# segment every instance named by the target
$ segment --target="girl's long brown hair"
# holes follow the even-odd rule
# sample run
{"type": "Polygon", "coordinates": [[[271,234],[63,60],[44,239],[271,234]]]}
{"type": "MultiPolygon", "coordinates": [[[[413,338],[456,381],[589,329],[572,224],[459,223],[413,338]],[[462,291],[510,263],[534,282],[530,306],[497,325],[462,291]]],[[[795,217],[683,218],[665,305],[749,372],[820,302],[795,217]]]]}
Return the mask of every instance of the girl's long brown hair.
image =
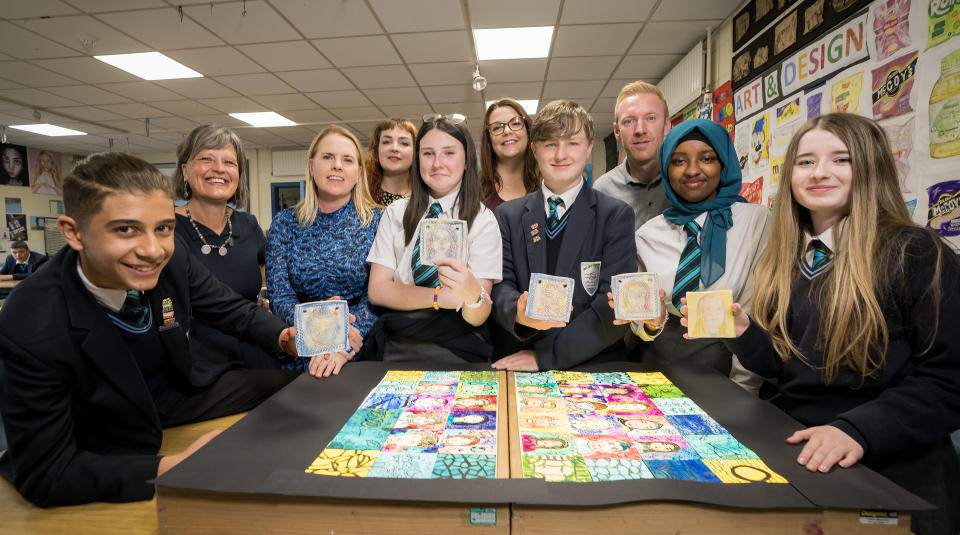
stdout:
{"type": "MultiPolygon", "coordinates": [[[[889,303],[892,281],[904,280],[905,237],[921,236],[922,231],[911,220],[904,203],[889,142],[882,128],[873,121],[855,114],[833,113],[811,119],[796,132],[788,146],[780,189],[775,202],[772,228],[768,243],[757,265],[754,282],[756,288],[752,308],[755,321],[769,332],[774,348],[783,361],[796,356],[812,366],[789,337],[789,310],[792,284],[799,275],[797,260],[803,255],[804,229],[812,233],[809,211],[794,200],[790,186],[800,140],[809,131],[819,129],[832,133],[846,144],[851,162],[850,212],[833,230],[836,250],[828,270],[813,282],[813,298],[819,302],[820,318],[815,348],[824,354],[822,369],[825,383],[833,382],[842,366],[859,374],[862,380],[875,375],[884,367],[890,332],[883,314],[883,305],[889,303]],[[911,228],[920,232],[904,233],[911,228]]],[[[929,289],[935,304],[939,306],[941,241],[935,236],[933,240],[938,250],[937,266],[929,289]]]]}
{"type": "Polygon", "coordinates": [[[493,111],[501,107],[510,107],[523,119],[528,136],[528,145],[525,149],[524,161],[522,174],[525,191],[529,193],[537,189],[540,185],[539,169],[533,153],[529,146],[529,134],[531,126],[531,121],[525,110],[517,101],[511,98],[502,98],[491,103],[487,109],[483,119],[481,138],[480,161],[481,168],[479,173],[481,199],[485,202],[496,194],[502,186],[502,180],[497,171],[498,158],[494,151],[490,131],[486,128],[493,111]]]}

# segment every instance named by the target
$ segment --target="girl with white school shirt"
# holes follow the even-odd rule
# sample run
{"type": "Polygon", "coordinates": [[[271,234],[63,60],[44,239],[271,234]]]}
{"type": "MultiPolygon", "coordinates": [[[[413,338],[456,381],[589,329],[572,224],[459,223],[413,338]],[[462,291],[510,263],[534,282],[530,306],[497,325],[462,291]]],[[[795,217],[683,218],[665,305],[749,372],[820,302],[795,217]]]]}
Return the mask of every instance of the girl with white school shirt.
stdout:
{"type": "Polygon", "coordinates": [[[396,201],[386,209],[367,261],[371,266],[369,293],[370,302],[390,310],[382,315],[367,338],[362,358],[375,360],[488,361],[493,351],[482,325],[491,311],[490,292],[494,283],[502,278],[502,246],[498,225],[491,211],[481,204],[475,150],[471,136],[462,124],[463,116],[427,116],[417,135],[414,151],[412,190],[410,198],[396,201]],[[418,230],[426,218],[458,219],[467,221],[466,265],[455,259],[438,259],[435,267],[420,265],[418,230]]]}
{"type": "Polygon", "coordinates": [[[777,377],[780,395],[772,401],[806,427],[786,439],[791,445],[804,443],[796,460],[810,471],[828,472],[836,465],[848,468],[859,461],[938,507],[935,511],[912,511],[911,528],[916,534],[957,534],[960,529],[960,466],[948,434],[960,426],[960,335],[955,316],[960,306],[960,262],[935,234],[913,224],[905,207],[889,142],[881,126],[859,115],[834,113],[811,119],[795,134],[787,149],[781,187],[775,204],[770,242],[756,269],[753,308],[749,318],[737,304],[733,304],[737,337],[730,343],[746,367],[766,377],[777,377]]]}
{"type": "Polygon", "coordinates": [[[749,390],[758,390],[761,379],[745,370],[719,339],[684,340],[685,329],[679,322],[681,299],[690,291],[729,289],[735,298],[749,308],[753,293],[752,275],[766,238],[769,214],[766,207],[746,202],[739,194],[742,180],[737,155],[730,136],[722,126],[709,120],[695,119],[682,122],[667,134],[660,148],[659,161],[666,195],[671,207],[636,231],[636,242],[641,271],[657,273],[667,312],[675,319],[664,324],[656,320],[632,326],[634,332],[648,343],[640,344],[637,349],[643,362],[660,363],[683,363],[714,368],[749,390]]]}

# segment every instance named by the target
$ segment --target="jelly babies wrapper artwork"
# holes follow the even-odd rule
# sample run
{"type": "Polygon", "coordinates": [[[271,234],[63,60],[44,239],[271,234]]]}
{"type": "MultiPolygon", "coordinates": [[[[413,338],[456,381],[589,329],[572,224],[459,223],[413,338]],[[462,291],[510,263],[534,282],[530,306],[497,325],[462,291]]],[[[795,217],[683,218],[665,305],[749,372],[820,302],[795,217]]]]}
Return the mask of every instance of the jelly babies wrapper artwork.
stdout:
{"type": "Polygon", "coordinates": [[[575,282],[572,278],[551,276],[534,272],[531,276],[527,305],[525,312],[528,317],[536,319],[565,322],[569,321],[575,282]]]}
{"type": "Polygon", "coordinates": [[[889,62],[878,68],[872,70],[872,90],[873,118],[879,120],[904,114],[913,111],[910,105],[910,97],[916,76],[918,53],[914,52],[889,62]]]}
{"type": "Polygon", "coordinates": [[[953,180],[941,182],[927,188],[929,199],[929,206],[927,220],[927,226],[945,237],[960,235],[960,180],[953,180]]]}
{"type": "Polygon", "coordinates": [[[615,313],[616,319],[633,321],[655,319],[660,316],[659,284],[656,274],[650,273],[631,273],[627,274],[615,275],[611,280],[611,285],[614,297],[615,313]]]}
{"type": "Polygon", "coordinates": [[[296,345],[299,356],[305,357],[345,351],[349,348],[348,335],[349,320],[347,302],[342,300],[336,300],[299,304],[295,306],[296,345]]]}
{"type": "Polygon", "coordinates": [[[960,34],[960,4],[952,0],[928,0],[927,14],[928,20],[928,32],[927,49],[937,46],[960,34]]]}
{"type": "Polygon", "coordinates": [[[910,45],[909,19],[910,5],[910,0],[882,0],[872,6],[874,36],[877,59],[885,59],[890,57],[897,51],[910,45]]]}
{"type": "Polygon", "coordinates": [[[452,258],[464,262],[466,258],[466,222],[461,220],[425,219],[422,224],[420,232],[421,245],[420,252],[422,265],[435,265],[435,260],[439,258],[452,258]]]}
{"type": "Polygon", "coordinates": [[[730,308],[733,302],[731,290],[716,290],[718,291],[688,292],[686,296],[688,308],[687,318],[688,322],[688,335],[693,338],[731,338],[735,337],[734,319],[730,308]]]}

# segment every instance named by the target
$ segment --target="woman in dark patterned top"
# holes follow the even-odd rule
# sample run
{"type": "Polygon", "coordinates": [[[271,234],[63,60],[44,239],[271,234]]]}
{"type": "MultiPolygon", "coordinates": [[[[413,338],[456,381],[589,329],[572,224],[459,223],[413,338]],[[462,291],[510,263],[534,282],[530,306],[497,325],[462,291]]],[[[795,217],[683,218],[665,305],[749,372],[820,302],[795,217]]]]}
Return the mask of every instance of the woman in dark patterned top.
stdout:
{"type": "Polygon", "coordinates": [[[410,171],[413,160],[414,139],[417,133],[415,126],[407,119],[393,118],[382,121],[376,125],[369,139],[365,165],[368,174],[367,178],[370,192],[374,200],[383,206],[387,206],[399,199],[409,197],[411,190],[411,175],[410,171]]]}
{"type": "Polygon", "coordinates": [[[511,98],[502,98],[491,103],[484,116],[480,151],[481,167],[479,175],[482,201],[492,211],[503,202],[524,196],[540,187],[539,170],[531,149],[528,137],[531,120],[520,103],[511,98]]]}
{"type": "MultiPolygon", "coordinates": [[[[242,180],[246,163],[241,141],[234,131],[224,127],[207,125],[195,128],[179,146],[177,152],[178,163],[174,178],[178,197],[188,201],[176,208],[176,234],[184,239],[192,254],[220,280],[245,298],[267,308],[265,303],[257,298],[264,284],[263,266],[264,234],[256,218],[251,214],[233,209],[247,205],[248,192],[246,180],[242,180]]],[[[278,367],[277,360],[258,347],[253,346],[195,319],[190,335],[217,352],[209,357],[218,360],[224,358],[235,360],[252,369],[270,369],[278,367]]]]}
{"type": "Polygon", "coordinates": [[[855,114],[835,113],[813,118],[798,130],[788,146],[781,185],[774,209],[771,236],[756,269],[751,317],[733,304],[737,336],[732,347],[745,367],[763,376],[776,378],[780,394],[773,402],[805,426],[785,439],[792,444],[803,444],[796,461],[811,471],[828,472],[836,465],[846,468],[860,462],[936,506],[936,510],[914,511],[910,525],[915,534],[957,534],[960,529],[960,467],[948,433],[960,427],[960,335],[955,318],[960,305],[960,262],[937,235],[914,224],[905,208],[888,139],[879,124],[855,114]]]}
{"type": "Polygon", "coordinates": [[[376,233],[382,212],[368,192],[359,142],[354,135],[340,126],[330,125],[318,134],[309,148],[307,170],[311,185],[300,203],[277,214],[269,230],[266,249],[267,277],[272,309],[284,321],[294,324],[295,305],[338,297],[347,301],[351,315],[355,318],[350,327],[350,347],[347,351],[297,360],[283,366],[319,377],[338,373],[343,364],[355,357],[365,335],[377,318],[370,310],[366,291],[369,275],[365,260],[376,233]]]}

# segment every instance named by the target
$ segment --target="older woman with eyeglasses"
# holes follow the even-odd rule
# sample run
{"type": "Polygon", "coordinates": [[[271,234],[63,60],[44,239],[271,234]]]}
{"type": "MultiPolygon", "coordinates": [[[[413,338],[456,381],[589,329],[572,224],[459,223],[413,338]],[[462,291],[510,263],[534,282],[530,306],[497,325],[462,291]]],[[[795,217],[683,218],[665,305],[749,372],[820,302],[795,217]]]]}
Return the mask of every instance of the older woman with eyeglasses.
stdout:
{"type": "Polygon", "coordinates": [[[538,167],[529,146],[528,134],[531,121],[524,109],[517,101],[511,98],[502,98],[490,104],[484,116],[484,128],[482,133],[480,154],[481,162],[480,179],[481,197],[488,208],[493,210],[503,202],[521,197],[537,189],[540,184],[538,167]]]}
{"type": "MultiPolygon", "coordinates": [[[[177,149],[178,164],[174,176],[178,197],[187,201],[176,208],[176,233],[187,245],[191,253],[222,282],[250,301],[267,306],[257,298],[264,283],[263,275],[265,236],[254,215],[240,211],[247,203],[248,189],[243,177],[246,161],[241,140],[230,128],[207,125],[194,128],[177,149]]],[[[249,368],[260,369],[278,368],[276,360],[258,348],[206,325],[202,320],[194,319],[190,336],[213,349],[211,360],[232,359],[249,368]]]]}

